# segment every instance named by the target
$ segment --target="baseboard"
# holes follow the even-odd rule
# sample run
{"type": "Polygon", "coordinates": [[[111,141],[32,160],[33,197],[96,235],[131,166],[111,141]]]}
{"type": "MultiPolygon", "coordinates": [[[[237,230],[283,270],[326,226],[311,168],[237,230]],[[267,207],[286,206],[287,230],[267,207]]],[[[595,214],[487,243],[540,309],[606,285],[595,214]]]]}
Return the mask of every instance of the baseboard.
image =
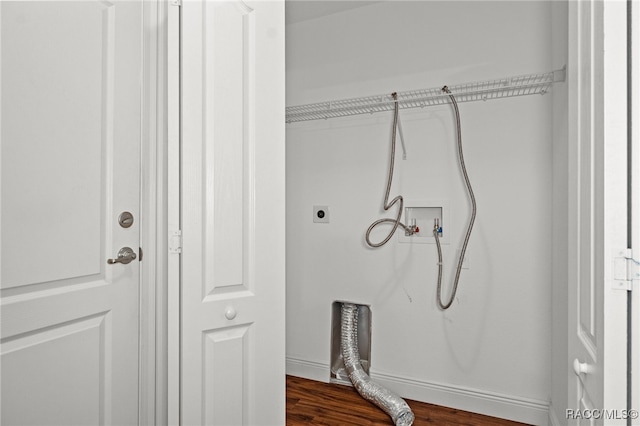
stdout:
{"type": "Polygon", "coordinates": [[[287,357],[286,360],[286,374],[290,375],[327,383],[329,382],[330,374],[329,366],[325,364],[287,357]]]}
{"type": "MultiPolygon", "coordinates": [[[[506,395],[476,389],[411,379],[372,371],[371,378],[379,384],[388,388],[405,398],[448,407],[540,426],[550,424],[549,402],[545,401],[506,395]]],[[[326,364],[298,359],[288,357],[286,361],[286,373],[291,375],[324,382],[328,382],[330,374],[329,366],[326,364]]]]}

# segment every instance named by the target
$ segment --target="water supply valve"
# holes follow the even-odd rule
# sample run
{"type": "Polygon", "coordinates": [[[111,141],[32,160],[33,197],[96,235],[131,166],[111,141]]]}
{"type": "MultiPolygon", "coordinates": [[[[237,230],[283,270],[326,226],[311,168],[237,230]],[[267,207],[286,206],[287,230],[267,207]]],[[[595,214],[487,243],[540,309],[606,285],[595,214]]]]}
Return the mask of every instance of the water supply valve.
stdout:
{"type": "Polygon", "coordinates": [[[440,219],[438,218],[434,218],[434,232],[436,232],[437,230],[438,236],[438,237],[442,237],[442,235],[443,231],[441,226],[440,225],[440,219]]]}
{"type": "Polygon", "coordinates": [[[405,229],[405,236],[410,236],[419,233],[419,227],[417,226],[417,222],[415,218],[411,219],[411,224],[406,228],[405,229]]]}
{"type": "Polygon", "coordinates": [[[448,233],[443,232],[444,225],[450,226],[449,215],[448,200],[407,200],[408,206],[404,207],[404,220],[403,231],[398,237],[398,242],[403,243],[424,244],[435,244],[435,239],[439,238],[441,244],[449,244],[448,233]],[[437,230],[434,230],[434,222],[437,218],[437,230]]]}

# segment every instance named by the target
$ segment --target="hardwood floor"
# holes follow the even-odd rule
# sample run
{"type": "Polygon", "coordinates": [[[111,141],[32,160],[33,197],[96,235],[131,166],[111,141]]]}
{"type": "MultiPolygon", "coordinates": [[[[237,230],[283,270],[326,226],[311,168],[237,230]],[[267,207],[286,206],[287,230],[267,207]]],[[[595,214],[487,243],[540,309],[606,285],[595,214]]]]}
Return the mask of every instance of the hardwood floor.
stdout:
{"type": "MultiPolygon", "coordinates": [[[[336,426],[393,425],[391,418],[378,407],[362,398],[353,387],[343,385],[323,383],[287,375],[286,384],[287,389],[286,398],[286,426],[315,425],[336,426]]],[[[482,415],[410,400],[406,400],[414,412],[415,418],[414,425],[464,426],[515,426],[524,424],[482,415]]]]}

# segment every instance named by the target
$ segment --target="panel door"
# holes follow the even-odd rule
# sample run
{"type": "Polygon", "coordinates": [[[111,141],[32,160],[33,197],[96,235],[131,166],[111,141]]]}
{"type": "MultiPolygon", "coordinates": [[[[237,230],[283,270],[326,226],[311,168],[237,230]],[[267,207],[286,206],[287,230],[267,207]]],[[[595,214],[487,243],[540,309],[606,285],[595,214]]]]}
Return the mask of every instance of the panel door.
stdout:
{"type": "Polygon", "coordinates": [[[569,98],[570,199],[569,260],[569,367],[570,371],[568,419],[571,424],[587,425],[600,424],[626,424],[627,320],[627,292],[624,282],[615,279],[613,268],[615,258],[622,256],[627,245],[626,172],[626,19],[624,2],[583,1],[570,3],[569,98]]]}
{"type": "Polygon", "coordinates": [[[240,1],[186,0],[181,7],[182,155],[181,159],[182,189],[181,220],[183,237],[181,273],[181,377],[180,413],[182,425],[267,425],[284,424],[285,342],[284,210],[285,206],[284,152],[284,5],[282,1],[240,1]]]}
{"type": "Polygon", "coordinates": [[[94,1],[72,2],[2,2],[0,6],[1,74],[1,221],[0,283],[1,423],[5,425],[67,425],[138,424],[138,348],[139,262],[107,264],[124,246],[139,251],[140,154],[142,43],[141,35],[142,3],[94,1]],[[133,213],[133,224],[127,228],[120,226],[117,219],[124,210],[133,213]]]}

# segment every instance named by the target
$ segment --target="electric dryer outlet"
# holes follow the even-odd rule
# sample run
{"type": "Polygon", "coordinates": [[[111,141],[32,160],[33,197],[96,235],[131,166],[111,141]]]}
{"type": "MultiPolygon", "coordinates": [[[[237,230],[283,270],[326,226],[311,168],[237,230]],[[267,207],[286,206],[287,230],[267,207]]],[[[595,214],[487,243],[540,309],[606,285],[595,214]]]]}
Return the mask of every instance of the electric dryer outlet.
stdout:
{"type": "Polygon", "coordinates": [[[329,223],[330,221],[329,206],[313,206],[313,222],[316,223],[329,223]]]}

